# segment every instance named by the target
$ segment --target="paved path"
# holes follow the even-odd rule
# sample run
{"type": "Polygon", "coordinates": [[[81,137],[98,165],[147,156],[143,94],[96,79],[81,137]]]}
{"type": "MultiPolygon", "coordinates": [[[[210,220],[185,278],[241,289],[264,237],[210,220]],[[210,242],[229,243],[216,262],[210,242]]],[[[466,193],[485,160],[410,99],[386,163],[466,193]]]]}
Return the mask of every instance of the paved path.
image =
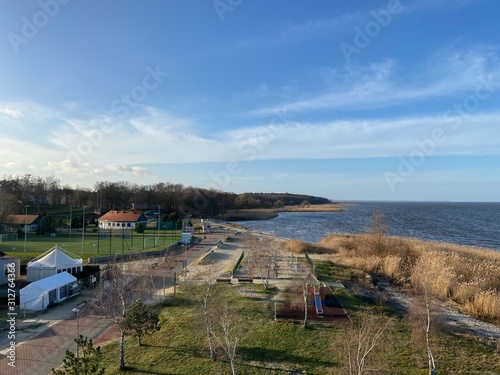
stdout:
{"type": "Polygon", "coordinates": [[[50,374],[52,368],[56,368],[61,364],[67,349],[75,351],[76,347],[74,340],[78,333],[93,339],[97,338],[114,323],[108,319],[91,315],[86,315],[83,311],[78,319],[72,309],[76,307],[81,307],[85,297],[79,296],[58,306],[52,308],[34,318],[16,322],[16,334],[15,367],[8,366],[13,358],[9,359],[10,351],[10,340],[6,331],[0,333],[0,375],[39,375],[50,374]]]}

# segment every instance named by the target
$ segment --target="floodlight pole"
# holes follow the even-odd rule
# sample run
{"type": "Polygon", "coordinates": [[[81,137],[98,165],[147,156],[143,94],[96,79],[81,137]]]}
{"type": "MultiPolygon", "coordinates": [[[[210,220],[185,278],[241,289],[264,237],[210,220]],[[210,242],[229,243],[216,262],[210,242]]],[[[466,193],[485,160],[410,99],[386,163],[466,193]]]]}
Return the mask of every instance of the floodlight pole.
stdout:
{"type": "Polygon", "coordinates": [[[160,232],[161,226],[161,209],[159,204],[158,207],[158,243],[161,241],[159,241],[161,236],[160,232]]]}
{"type": "Polygon", "coordinates": [[[82,248],[81,253],[83,256],[84,252],[84,247],[85,229],[85,214],[86,208],[87,206],[85,205],[83,209],[83,220],[82,227],[83,227],[82,234],[82,248]]]}

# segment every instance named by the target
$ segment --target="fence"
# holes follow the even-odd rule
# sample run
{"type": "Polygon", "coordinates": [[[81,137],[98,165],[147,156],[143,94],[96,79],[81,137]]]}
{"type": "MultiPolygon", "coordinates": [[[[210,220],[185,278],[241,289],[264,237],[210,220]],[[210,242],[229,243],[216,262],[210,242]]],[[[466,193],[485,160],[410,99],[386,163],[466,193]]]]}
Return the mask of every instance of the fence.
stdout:
{"type": "Polygon", "coordinates": [[[164,256],[165,252],[172,248],[180,245],[180,242],[178,242],[160,250],[149,251],[145,252],[134,253],[124,254],[119,254],[104,256],[88,258],[88,264],[94,264],[105,263],[113,260],[118,261],[135,259],[145,257],[153,257],[164,256]]]}
{"type": "Polygon", "coordinates": [[[18,239],[18,234],[16,233],[11,233],[9,234],[0,234],[0,243],[4,242],[5,241],[17,241],[18,239]]]}

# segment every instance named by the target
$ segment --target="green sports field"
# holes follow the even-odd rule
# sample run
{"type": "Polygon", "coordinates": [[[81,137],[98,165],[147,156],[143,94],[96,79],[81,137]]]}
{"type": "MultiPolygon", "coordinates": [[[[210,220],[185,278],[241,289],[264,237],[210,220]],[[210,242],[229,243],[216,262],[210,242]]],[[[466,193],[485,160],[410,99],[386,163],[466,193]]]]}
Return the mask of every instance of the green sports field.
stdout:
{"type": "Polygon", "coordinates": [[[97,233],[86,233],[82,241],[82,232],[75,232],[71,235],[58,233],[54,236],[27,236],[25,253],[25,242],[23,237],[13,241],[3,241],[0,245],[0,250],[10,256],[20,256],[23,263],[35,257],[57,245],[72,253],[82,257],[85,260],[91,257],[106,255],[134,253],[161,249],[179,241],[180,237],[180,231],[169,231],[167,230],[160,233],[148,232],[141,234],[130,232],[101,233],[99,236],[97,233]]]}

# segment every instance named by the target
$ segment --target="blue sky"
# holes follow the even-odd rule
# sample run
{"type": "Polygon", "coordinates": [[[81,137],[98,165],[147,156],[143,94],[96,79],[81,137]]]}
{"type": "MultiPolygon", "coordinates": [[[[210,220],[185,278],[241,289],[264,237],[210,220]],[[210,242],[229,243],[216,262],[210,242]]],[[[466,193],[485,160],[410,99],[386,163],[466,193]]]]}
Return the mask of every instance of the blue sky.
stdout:
{"type": "Polygon", "coordinates": [[[0,175],[31,174],[58,177],[64,185],[92,187],[96,181],[129,181],[144,185],[161,181],[234,192],[287,192],[319,195],[335,200],[417,200],[500,201],[500,45],[499,2],[492,0],[307,1],[289,0],[169,0],[129,1],[65,0],[7,1],[0,3],[0,175]]]}

